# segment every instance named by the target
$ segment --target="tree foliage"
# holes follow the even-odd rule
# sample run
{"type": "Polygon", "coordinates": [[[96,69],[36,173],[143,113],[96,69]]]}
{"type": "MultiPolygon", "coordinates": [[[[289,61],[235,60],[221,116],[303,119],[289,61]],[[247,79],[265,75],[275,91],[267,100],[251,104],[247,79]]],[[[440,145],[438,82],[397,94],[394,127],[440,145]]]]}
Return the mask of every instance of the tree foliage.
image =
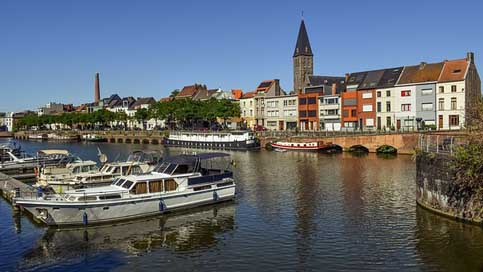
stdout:
{"type": "MultiPolygon", "coordinates": [[[[213,98],[205,101],[199,101],[188,99],[179,99],[154,103],[148,108],[141,108],[136,111],[133,119],[137,121],[145,126],[145,121],[152,119],[161,120],[165,120],[167,124],[176,124],[176,126],[184,128],[191,128],[207,122],[210,127],[219,118],[224,122],[231,118],[240,116],[240,109],[238,104],[226,99],[218,100],[213,98]]],[[[80,113],[76,112],[70,113],[64,113],[60,115],[44,115],[28,114],[16,122],[16,129],[28,129],[34,126],[38,127],[55,124],[62,124],[70,127],[77,126],[81,128],[90,127],[97,125],[107,126],[115,122],[120,122],[126,127],[130,117],[124,112],[112,112],[104,109],[90,113],[80,113]]]]}

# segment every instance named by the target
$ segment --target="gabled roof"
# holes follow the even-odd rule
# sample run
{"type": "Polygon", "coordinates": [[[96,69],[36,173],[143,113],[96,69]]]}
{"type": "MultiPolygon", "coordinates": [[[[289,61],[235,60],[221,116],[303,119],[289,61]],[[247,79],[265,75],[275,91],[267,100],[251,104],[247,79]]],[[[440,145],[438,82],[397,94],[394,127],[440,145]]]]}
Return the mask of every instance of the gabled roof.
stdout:
{"type": "Polygon", "coordinates": [[[275,80],[265,80],[260,83],[256,90],[257,94],[259,92],[267,92],[275,82],[275,80]]]}
{"type": "Polygon", "coordinates": [[[345,77],[327,76],[310,75],[308,78],[309,83],[310,87],[305,87],[305,89],[310,89],[311,87],[318,86],[325,86],[323,89],[324,95],[327,95],[332,93],[332,86],[335,82],[336,86],[336,93],[340,93],[344,90],[346,86],[345,77]]]}
{"type": "Polygon", "coordinates": [[[244,94],[241,98],[243,99],[248,98],[252,98],[256,95],[257,91],[251,91],[253,92],[248,92],[244,94]]]}
{"type": "Polygon", "coordinates": [[[135,109],[136,109],[143,105],[150,105],[156,103],[156,100],[152,97],[146,97],[142,98],[138,97],[138,99],[134,102],[130,108],[135,109]]]}
{"type": "Polygon", "coordinates": [[[308,36],[305,25],[304,20],[301,21],[301,22],[297,40],[295,49],[293,57],[300,56],[313,56],[308,36]]]}
{"type": "Polygon", "coordinates": [[[385,70],[372,70],[374,71],[370,71],[366,72],[366,74],[364,80],[359,84],[358,89],[373,89],[377,87],[383,75],[385,70]]]}
{"type": "Polygon", "coordinates": [[[346,83],[347,86],[353,86],[353,85],[358,87],[364,80],[367,74],[367,72],[356,72],[358,73],[354,73],[350,74],[348,81],[346,83]]]}
{"type": "Polygon", "coordinates": [[[206,85],[196,84],[193,85],[185,86],[183,88],[176,97],[177,98],[194,98],[199,91],[202,90],[207,90],[206,85]]]}
{"type": "Polygon", "coordinates": [[[232,89],[231,91],[233,98],[234,99],[238,100],[239,99],[243,96],[243,91],[240,89],[232,89]]]}
{"type": "Polygon", "coordinates": [[[345,84],[345,77],[327,76],[309,75],[308,78],[310,87],[311,86],[328,85],[332,85],[333,83],[340,84],[345,84]]]}
{"type": "Polygon", "coordinates": [[[444,66],[440,76],[438,82],[442,82],[461,81],[465,79],[466,72],[468,68],[468,61],[465,59],[460,59],[456,60],[445,61],[444,66]]]}
{"type": "Polygon", "coordinates": [[[397,82],[401,74],[404,67],[397,67],[393,68],[389,68],[384,70],[384,73],[381,78],[377,87],[380,88],[386,88],[393,87],[397,82]]]}
{"type": "Polygon", "coordinates": [[[423,62],[419,65],[411,66],[405,66],[398,82],[397,81],[397,85],[411,84],[415,83],[430,82],[436,82],[440,76],[444,63],[445,62],[434,63],[428,64],[423,62]]]}

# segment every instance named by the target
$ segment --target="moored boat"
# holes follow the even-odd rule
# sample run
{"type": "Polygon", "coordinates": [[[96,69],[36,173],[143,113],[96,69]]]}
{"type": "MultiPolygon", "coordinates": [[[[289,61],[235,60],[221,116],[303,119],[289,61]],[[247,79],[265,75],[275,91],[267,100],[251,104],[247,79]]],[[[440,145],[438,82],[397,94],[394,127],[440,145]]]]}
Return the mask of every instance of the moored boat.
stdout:
{"type": "Polygon", "coordinates": [[[121,161],[105,163],[99,170],[83,172],[75,174],[73,178],[67,179],[61,179],[47,182],[52,186],[50,186],[55,192],[60,193],[73,189],[95,187],[107,185],[111,183],[116,178],[122,175],[137,175],[146,174],[152,171],[161,158],[160,154],[156,152],[151,152],[135,151],[130,155],[126,161],[121,161]]]}
{"type": "Polygon", "coordinates": [[[88,142],[106,142],[107,140],[107,139],[101,136],[94,134],[86,134],[81,136],[81,139],[88,142]]]}
{"type": "Polygon", "coordinates": [[[333,144],[329,142],[329,143],[321,141],[309,141],[293,142],[277,141],[279,142],[271,143],[272,148],[274,148],[274,150],[287,150],[308,151],[318,151],[331,149],[333,146],[333,144]]]}
{"type": "Polygon", "coordinates": [[[68,151],[64,150],[42,150],[38,151],[36,156],[32,156],[22,151],[18,152],[14,150],[4,152],[9,156],[1,159],[3,160],[0,163],[0,172],[8,175],[13,178],[20,179],[29,179],[37,177],[37,170],[41,167],[51,165],[55,165],[60,163],[66,159],[72,156],[68,151]]]}
{"type": "Polygon", "coordinates": [[[213,149],[236,150],[254,150],[260,148],[260,144],[253,132],[249,131],[212,132],[193,131],[178,131],[170,133],[169,137],[164,140],[164,145],[167,146],[194,148],[213,149]]]}
{"type": "Polygon", "coordinates": [[[14,203],[22,207],[43,223],[51,226],[80,225],[94,224],[111,222],[161,214],[167,212],[215,203],[230,200],[235,197],[235,184],[232,172],[227,169],[209,167],[205,161],[230,156],[224,153],[206,153],[197,155],[182,155],[166,158],[151,174],[122,176],[115,179],[110,185],[94,188],[67,191],[63,194],[44,195],[40,197],[36,195],[25,195],[21,193],[14,198],[14,203]]]}

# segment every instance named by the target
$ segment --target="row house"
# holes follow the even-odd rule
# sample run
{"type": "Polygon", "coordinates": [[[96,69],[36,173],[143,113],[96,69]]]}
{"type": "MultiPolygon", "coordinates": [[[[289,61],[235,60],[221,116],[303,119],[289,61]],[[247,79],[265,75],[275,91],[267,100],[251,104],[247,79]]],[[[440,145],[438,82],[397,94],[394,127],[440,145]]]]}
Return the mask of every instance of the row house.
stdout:
{"type": "Polygon", "coordinates": [[[298,95],[285,95],[281,96],[266,97],[264,100],[265,104],[264,110],[265,109],[264,115],[265,119],[265,127],[270,130],[294,130],[297,128],[298,118],[298,95]]]}
{"type": "MultiPolygon", "coordinates": [[[[298,104],[299,126],[300,130],[304,131],[309,130],[316,130],[325,129],[325,123],[337,121],[333,117],[334,110],[339,111],[339,109],[333,109],[334,105],[327,105],[326,102],[331,102],[336,101],[333,99],[329,100],[321,99],[321,97],[330,96],[338,101],[339,101],[338,97],[345,87],[345,78],[341,77],[325,76],[314,76],[310,75],[307,78],[308,87],[304,87],[303,91],[298,96],[298,104]],[[323,110],[319,105],[323,104],[323,110]],[[325,115],[330,112],[332,115],[325,115]]],[[[334,125],[329,125],[328,127],[334,127],[334,125]]],[[[335,127],[339,127],[339,125],[335,125],[335,127]]]]}
{"type": "Polygon", "coordinates": [[[394,110],[395,114],[396,129],[405,131],[421,129],[426,125],[435,125],[436,112],[435,109],[435,94],[436,84],[443,68],[444,63],[427,63],[423,62],[418,65],[412,66],[405,66],[401,75],[395,87],[396,103],[394,110]]]}
{"type": "Polygon", "coordinates": [[[453,60],[444,62],[444,67],[436,85],[436,93],[437,108],[436,112],[437,124],[437,129],[458,129],[464,126],[466,122],[466,117],[469,116],[469,110],[471,106],[471,102],[476,100],[481,94],[481,83],[474,61],[474,54],[470,51],[465,59],[453,60]]]}
{"type": "Polygon", "coordinates": [[[395,119],[394,109],[396,101],[396,95],[394,90],[394,86],[397,82],[402,72],[403,67],[395,67],[393,68],[385,69],[384,73],[381,78],[376,88],[376,130],[389,130],[394,129],[394,125],[395,119]]]}
{"type": "Polygon", "coordinates": [[[434,127],[440,129],[460,129],[464,127],[470,103],[480,97],[481,89],[481,82],[474,63],[474,53],[468,53],[467,58],[434,63],[427,63],[423,62],[418,65],[392,68],[354,73],[347,75],[347,83],[345,91],[341,95],[341,115],[342,129],[348,130],[359,129],[374,130],[401,130],[405,131],[416,130],[428,127],[434,127]]]}
{"type": "Polygon", "coordinates": [[[240,100],[241,117],[247,128],[253,128],[256,126],[266,126],[265,119],[265,99],[267,98],[279,96],[286,94],[281,87],[278,79],[274,79],[272,80],[268,80],[262,81],[254,91],[250,92],[244,94],[240,100]]]}
{"type": "Polygon", "coordinates": [[[365,77],[366,72],[358,72],[360,73],[346,74],[346,90],[341,95],[341,108],[342,112],[341,119],[341,123],[342,129],[347,130],[351,130],[359,128],[358,107],[357,99],[358,97],[357,90],[359,86],[363,81],[365,77]]]}

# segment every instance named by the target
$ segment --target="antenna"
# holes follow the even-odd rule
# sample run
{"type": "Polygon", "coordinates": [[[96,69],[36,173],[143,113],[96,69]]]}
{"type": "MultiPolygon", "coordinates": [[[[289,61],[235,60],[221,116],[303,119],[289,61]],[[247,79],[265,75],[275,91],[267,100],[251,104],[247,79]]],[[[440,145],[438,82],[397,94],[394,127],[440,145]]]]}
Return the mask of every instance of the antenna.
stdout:
{"type": "Polygon", "coordinates": [[[302,9],[301,13],[301,17],[303,21],[304,19],[304,12],[302,9]]]}

